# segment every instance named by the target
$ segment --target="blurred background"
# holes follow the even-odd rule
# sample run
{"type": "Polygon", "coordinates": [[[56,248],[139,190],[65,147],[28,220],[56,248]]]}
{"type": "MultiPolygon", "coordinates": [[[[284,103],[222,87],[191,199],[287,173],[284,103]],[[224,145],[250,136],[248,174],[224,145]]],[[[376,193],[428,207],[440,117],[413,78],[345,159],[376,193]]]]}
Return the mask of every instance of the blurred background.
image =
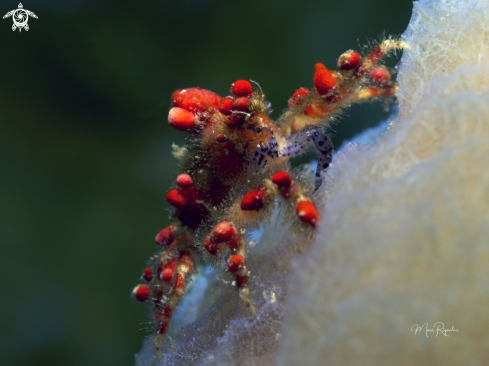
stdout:
{"type": "MultiPolygon", "coordinates": [[[[378,39],[383,33],[397,35],[405,30],[411,15],[411,0],[299,1],[275,0],[218,1],[212,0],[108,1],[25,0],[24,8],[33,11],[40,19],[29,18],[30,31],[12,32],[12,17],[0,21],[0,273],[0,364],[6,366],[133,365],[133,356],[141,347],[147,320],[146,306],[130,299],[130,292],[137,283],[146,260],[155,250],[153,238],[170,220],[165,195],[175,176],[175,161],[171,155],[171,142],[182,143],[182,134],[169,128],[166,120],[171,94],[177,88],[199,86],[227,96],[232,81],[243,78],[259,81],[274,109],[274,117],[278,116],[297,87],[312,87],[313,64],[319,61],[334,69],[338,55],[348,49],[357,49],[369,39],[378,39]]],[[[379,103],[353,106],[330,134],[336,146],[365,128],[374,126],[389,115],[389,110],[379,103]]],[[[18,2],[0,0],[0,15],[17,8],[18,2]]]]}

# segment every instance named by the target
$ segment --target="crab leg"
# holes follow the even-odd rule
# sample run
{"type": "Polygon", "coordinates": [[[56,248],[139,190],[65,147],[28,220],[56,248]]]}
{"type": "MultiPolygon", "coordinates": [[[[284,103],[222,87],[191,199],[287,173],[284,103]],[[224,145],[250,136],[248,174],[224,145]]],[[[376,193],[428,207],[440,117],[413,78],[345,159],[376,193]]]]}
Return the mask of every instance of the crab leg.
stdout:
{"type": "Polygon", "coordinates": [[[296,134],[289,136],[286,140],[292,143],[283,146],[279,151],[279,156],[296,156],[301,154],[306,150],[308,142],[312,140],[320,154],[316,171],[316,182],[315,180],[316,190],[321,184],[322,180],[320,175],[321,171],[327,169],[331,163],[332,159],[333,147],[332,143],[328,136],[323,133],[321,127],[317,126],[309,126],[296,134]]]}
{"type": "Polygon", "coordinates": [[[209,235],[206,241],[205,247],[211,255],[215,255],[226,246],[230,248],[231,254],[228,260],[228,271],[234,274],[236,279],[236,285],[239,291],[239,295],[248,308],[252,313],[256,313],[249,297],[249,288],[247,287],[248,275],[248,271],[245,260],[246,256],[246,243],[245,241],[238,232],[236,226],[229,222],[223,221],[215,226],[209,235]]]}
{"type": "Polygon", "coordinates": [[[167,330],[168,325],[172,317],[174,309],[176,308],[185,291],[185,281],[186,279],[193,269],[195,265],[195,260],[189,252],[182,252],[176,260],[169,262],[170,265],[165,266],[161,275],[170,279],[171,284],[167,300],[157,320],[156,341],[157,348],[161,344],[161,340],[164,336],[167,330]]]}
{"type": "Polygon", "coordinates": [[[259,169],[267,165],[268,157],[272,158],[279,157],[279,152],[278,143],[274,134],[270,139],[267,146],[260,146],[255,152],[253,157],[253,161],[255,168],[259,169]]]}
{"type": "Polygon", "coordinates": [[[383,57],[389,52],[396,49],[404,49],[409,47],[406,42],[400,41],[396,41],[389,39],[385,40],[378,46],[368,55],[364,58],[355,73],[355,76],[360,77],[364,75],[383,57]]]}
{"type": "Polygon", "coordinates": [[[253,315],[255,312],[254,306],[253,306],[249,296],[249,289],[247,285],[248,277],[248,269],[246,265],[246,244],[244,238],[239,238],[235,247],[236,254],[231,255],[228,260],[228,271],[234,274],[236,279],[236,285],[239,291],[239,295],[241,299],[253,315]]]}

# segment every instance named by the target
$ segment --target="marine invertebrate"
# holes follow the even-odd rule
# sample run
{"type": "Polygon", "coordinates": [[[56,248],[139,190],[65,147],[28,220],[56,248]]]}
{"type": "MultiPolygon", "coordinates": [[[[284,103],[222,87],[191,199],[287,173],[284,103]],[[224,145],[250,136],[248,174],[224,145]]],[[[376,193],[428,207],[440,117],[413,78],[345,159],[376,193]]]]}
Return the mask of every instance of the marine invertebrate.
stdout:
{"type": "Polygon", "coordinates": [[[151,258],[143,276],[148,284],[140,285],[134,290],[136,299],[150,303],[155,335],[153,339],[157,351],[161,353],[161,346],[174,312],[185,291],[190,276],[199,260],[217,267],[226,266],[228,276],[237,288],[239,296],[251,313],[255,311],[250,295],[248,262],[250,258],[249,252],[248,233],[268,220],[277,204],[283,215],[295,217],[293,225],[307,237],[312,237],[319,219],[317,207],[313,194],[322,182],[322,173],[331,165],[333,148],[331,141],[322,129],[344,108],[355,102],[376,98],[389,98],[396,94],[396,86],[391,80],[389,70],[377,65],[388,52],[407,47],[404,42],[393,39],[385,39],[364,56],[350,50],[341,55],[338,61],[338,71],[330,71],[321,63],[316,63],[313,79],[314,89],[299,88],[290,99],[288,108],[276,122],[269,117],[270,107],[259,85],[240,79],[231,85],[232,96],[223,98],[214,92],[196,87],[177,90],[172,95],[173,108],[169,112],[168,121],[171,126],[187,133],[187,145],[175,154],[181,161],[181,173],[176,180],[177,187],[169,189],[166,199],[175,209],[173,216],[174,223],[156,235],[156,243],[161,246],[161,251],[151,258]],[[319,153],[314,182],[308,173],[291,170],[288,160],[305,152],[311,142],[319,153]]]}

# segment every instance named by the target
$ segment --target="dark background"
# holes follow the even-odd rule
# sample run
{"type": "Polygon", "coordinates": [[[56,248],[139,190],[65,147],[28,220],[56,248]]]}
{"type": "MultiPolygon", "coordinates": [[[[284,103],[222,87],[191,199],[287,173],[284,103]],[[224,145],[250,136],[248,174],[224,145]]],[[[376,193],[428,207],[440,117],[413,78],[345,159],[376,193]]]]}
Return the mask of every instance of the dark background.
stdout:
{"type": "MultiPolygon", "coordinates": [[[[168,127],[166,120],[171,94],[177,88],[200,86],[227,96],[232,81],[243,78],[258,80],[273,105],[275,118],[286,105],[287,100],[299,86],[311,87],[314,62],[320,61],[333,69],[340,54],[382,34],[401,34],[410,20],[412,5],[410,0],[301,1],[273,0],[227,1],[196,0],[164,1],[26,1],[23,8],[33,11],[40,19],[29,18],[30,31],[12,32],[12,17],[0,21],[0,294],[0,365],[105,365],[133,365],[133,354],[141,348],[146,318],[146,307],[130,298],[130,292],[136,284],[147,259],[155,249],[153,236],[169,222],[165,193],[175,177],[175,162],[171,155],[171,142],[182,142],[182,135],[168,127]]],[[[352,107],[332,135],[336,145],[363,129],[375,125],[389,114],[378,102],[352,107]]],[[[17,8],[17,1],[1,1],[0,15],[17,8]]]]}

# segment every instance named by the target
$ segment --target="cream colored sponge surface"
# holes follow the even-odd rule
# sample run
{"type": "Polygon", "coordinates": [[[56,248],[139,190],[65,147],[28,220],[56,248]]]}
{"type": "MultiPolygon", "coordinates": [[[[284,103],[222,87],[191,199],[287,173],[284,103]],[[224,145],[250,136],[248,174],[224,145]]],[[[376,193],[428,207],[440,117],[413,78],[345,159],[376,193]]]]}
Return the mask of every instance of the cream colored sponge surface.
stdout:
{"type": "Polygon", "coordinates": [[[326,176],[328,195],[315,242],[306,254],[293,262],[281,344],[275,360],[278,365],[487,365],[489,358],[489,203],[489,1],[456,1],[422,0],[414,3],[413,17],[403,37],[411,47],[404,52],[399,70],[399,117],[397,123],[371,146],[350,144],[338,154],[326,176]]]}

